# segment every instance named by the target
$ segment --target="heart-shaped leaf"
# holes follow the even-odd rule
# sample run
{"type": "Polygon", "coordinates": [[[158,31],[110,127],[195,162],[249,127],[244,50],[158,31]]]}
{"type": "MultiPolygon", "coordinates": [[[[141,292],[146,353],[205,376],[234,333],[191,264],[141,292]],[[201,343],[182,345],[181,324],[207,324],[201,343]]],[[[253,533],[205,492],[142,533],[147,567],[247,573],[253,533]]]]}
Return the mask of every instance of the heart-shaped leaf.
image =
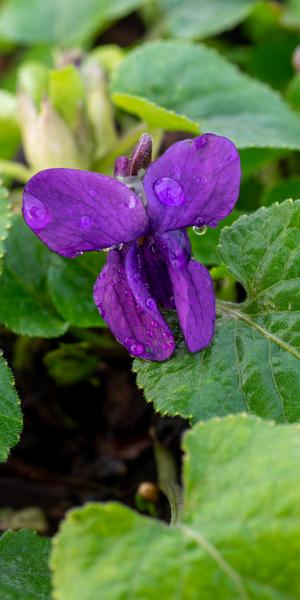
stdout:
{"type": "MultiPolygon", "coordinates": [[[[213,49],[200,45],[177,41],[160,41],[147,44],[132,51],[116,70],[112,85],[112,96],[115,103],[122,108],[137,115],[147,122],[148,101],[153,102],[151,114],[151,126],[165,128],[163,108],[185,117],[199,126],[202,131],[209,131],[229,137],[241,148],[262,147],[300,149],[300,118],[290,109],[277,92],[273,91],[265,85],[240,72],[237,67],[230,63],[213,49]]],[[[173,129],[186,128],[178,122],[173,129]]]]}
{"type": "Polygon", "coordinates": [[[294,201],[288,200],[279,205],[275,204],[268,208],[263,207],[251,215],[241,217],[229,228],[223,228],[219,249],[221,257],[229,270],[243,285],[247,293],[247,300],[241,304],[219,302],[217,306],[219,317],[213,342],[210,347],[199,353],[190,354],[179,335],[177,351],[167,362],[160,363],[135,360],[134,369],[137,373],[137,384],[144,389],[146,399],[153,402],[156,410],[164,414],[175,415],[179,414],[194,421],[244,411],[277,421],[291,422],[300,420],[300,200],[294,201]]]}
{"type": "Polygon", "coordinates": [[[218,598],[225,600],[241,599],[246,600],[296,600],[300,594],[299,561],[300,509],[300,473],[299,469],[300,443],[299,427],[292,426],[278,426],[240,415],[198,425],[186,435],[184,445],[186,452],[184,468],[184,506],[182,520],[171,527],[162,522],[142,516],[117,503],[93,504],[70,512],[55,539],[51,562],[53,574],[55,600],[89,600],[100,598],[107,600],[119,600],[124,597],[133,600],[156,600],[158,595],[166,600],[214,600],[218,598]]]}

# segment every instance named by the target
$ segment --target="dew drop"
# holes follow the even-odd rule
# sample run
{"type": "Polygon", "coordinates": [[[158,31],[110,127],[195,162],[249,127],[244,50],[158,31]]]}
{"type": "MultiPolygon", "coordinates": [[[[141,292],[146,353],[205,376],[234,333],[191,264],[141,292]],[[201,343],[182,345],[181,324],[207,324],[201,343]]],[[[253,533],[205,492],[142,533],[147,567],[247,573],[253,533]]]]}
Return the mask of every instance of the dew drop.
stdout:
{"type": "Polygon", "coordinates": [[[136,204],[136,199],[135,195],[132,194],[124,198],[124,204],[126,208],[131,209],[135,208],[136,204]]]}
{"type": "Polygon", "coordinates": [[[126,345],[130,345],[133,344],[134,340],[132,338],[128,337],[126,337],[125,340],[126,345]]]}
{"type": "Polygon", "coordinates": [[[43,229],[49,223],[51,219],[51,215],[49,209],[39,200],[33,196],[27,195],[24,207],[24,215],[28,225],[32,227],[35,231],[39,231],[43,229]]]}
{"type": "Polygon", "coordinates": [[[154,299],[150,297],[147,298],[145,303],[148,308],[152,310],[156,309],[156,303],[154,299]]]}
{"type": "Polygon", "coordinates": [[[217,227],[218,224],[218,220],[216,219],[212,219],[212,220],[208,222],[208,226],[213,228],[217,227]]]}
{"type": "Polygon", "coordinates": [[[130,345],[130,351],[133,355],[140,356],[144,351],[144,347],[142,344],[138,343],[134,343],[130,345]]]}
{"type": "Polygon", "coordinates": [[[183,188],[179,182],[172,178],[168,177],[163,177],[155,182],[153,186],[154,192],[161,203],[168,206],[179,206],[185,202],[185,198],[183,188]]]}
{"type": "Polygon", "coordinates": [[[152,331],[148,329],[146,331],[146,335],[149,337],[153,337],[154,335],[153,331],[152,331]]]}
{"type": "Polygon", "coordinates": [[[92,219],[87,215],[85,215],[81,217],[80,222],[80,227],[83,229],[87,229],[91,226],[92,222],[92,219]]]}
{"type": "Polygon", "coordinates": [[[133,277],[135,281],[139,281],[140,279],[140,275],[139,273],[135,273],[134,272],[133,277]]]}
{"type": "Polygon", "coordinates": [[[194,226],[193,227],[193,231],[195,234],[199,236],[204,235],[207,231],[207,225],[203,225],[202,227],[194,226]]]}

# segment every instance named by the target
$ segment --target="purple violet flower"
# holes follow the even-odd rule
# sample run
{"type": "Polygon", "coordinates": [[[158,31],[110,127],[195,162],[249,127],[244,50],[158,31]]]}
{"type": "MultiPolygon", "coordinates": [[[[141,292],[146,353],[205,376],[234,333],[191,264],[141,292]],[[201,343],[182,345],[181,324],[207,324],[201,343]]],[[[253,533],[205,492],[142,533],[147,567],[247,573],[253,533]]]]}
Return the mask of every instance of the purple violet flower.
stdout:
{"type": "Polygon", "coordinates": [[[115,336],[133,355],[149,360],[163,361],[171,357],[175,347],[173,335],[159,308],[176,309],[181,327],[189,350],[195,352],[209,345],[213,336],[215,319],[215,302],[213,284],[208,270],[191,258],[191,247],[185,228],[189,226],[214,227],[231,212],[238,198],[240,179],[240,164],[238,152],[231,140],[212,134],[206,134],[196,138],[176,142],[159,158],[151,164],[151,138],[147,135],[142,136],[130,159],[121,156],[115,163],[115,178],[92,172],[60,168],[44,170],[33,176],[24,188],[23,213],[26,223],[51,250],[63,256],[71,258],[88,251],[109,250],[106,264],[97,278],[94,289],[94,301],[115,336]]]}

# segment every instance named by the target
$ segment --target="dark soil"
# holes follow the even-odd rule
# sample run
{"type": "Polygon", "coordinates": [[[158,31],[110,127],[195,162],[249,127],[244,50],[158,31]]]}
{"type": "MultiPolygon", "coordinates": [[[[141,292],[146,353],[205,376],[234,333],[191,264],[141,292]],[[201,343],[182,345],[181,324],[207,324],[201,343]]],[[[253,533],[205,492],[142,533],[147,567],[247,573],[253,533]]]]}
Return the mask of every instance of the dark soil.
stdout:
{"type": "MultiPolygon", "coordinates": [[[[0,507],[9,507],[17,510],[29,507],[40,507],[46,515],[49,535],[54,533],[66,510],[86,502],[116,500],[136,508],[136,495],[139,485],[146,481],[157,482],[157,474],[153,450],[153,432],[162,445],[171,451],[176,461],[180,464],[180,437],[188,423],[178,418],[162,418],[155,414],[152,407],[146,403],[141,392],[137,389],[134,376],[131,372],[131,359],[117,345],[115,350],[101,350],[98,367],[90,380],[67,386],[58,386],[49,376],[43,362],[43,357],[48,351],[59,347],[61,341],[70,342],[70,335],[63,340],[21,340],[21,344],[25,343],[25,360],[20,357],[20,339],[3,330],[0,334],[0,344],[13,370],[24,413],[24,427],[20,442],[12,451],[8,462],[0,466],[0,507]]],[[[161,494],[155,507],[159,517],[169,520],[168,504],[161,494]]]]}

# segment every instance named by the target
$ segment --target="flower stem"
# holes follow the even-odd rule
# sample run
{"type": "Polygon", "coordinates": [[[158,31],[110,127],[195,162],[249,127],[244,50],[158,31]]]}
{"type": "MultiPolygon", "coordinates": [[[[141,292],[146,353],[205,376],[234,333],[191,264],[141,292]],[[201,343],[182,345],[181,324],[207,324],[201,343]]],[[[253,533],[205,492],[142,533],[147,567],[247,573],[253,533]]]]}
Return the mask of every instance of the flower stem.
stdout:
{"type": "Polygon", "coordinates": [[[171,453],[165,448],[154,438],[154,452],[158,476],[158,483],[162,492],[167,498],[169,502],[171,514],[170,526],[176,524],[180,519],[183,507],[183,503],[182,490],[180,486],[177,482],[177,471],[174,459],[171,453]]]}

